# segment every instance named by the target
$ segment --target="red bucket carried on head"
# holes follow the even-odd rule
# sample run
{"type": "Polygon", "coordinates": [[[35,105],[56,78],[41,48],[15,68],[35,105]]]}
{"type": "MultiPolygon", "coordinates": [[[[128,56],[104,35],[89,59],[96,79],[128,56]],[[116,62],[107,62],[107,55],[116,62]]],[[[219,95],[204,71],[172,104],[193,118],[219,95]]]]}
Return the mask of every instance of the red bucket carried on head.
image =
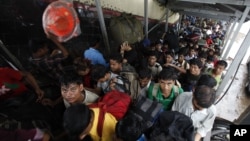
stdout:
{"type": "Polygon", "coordinates": [[[56,1],[51,3],[45,10],[43,14],[43,28],[46,34],[51,33],[58,37],[58,39],[60,42],[64,42],[69,40],[70,39],[75,36],[78,36],[81,32],[79,22],[79,20],[71,2],[63,1],[65,0],[59,0],[61,1],[56,1]]]}

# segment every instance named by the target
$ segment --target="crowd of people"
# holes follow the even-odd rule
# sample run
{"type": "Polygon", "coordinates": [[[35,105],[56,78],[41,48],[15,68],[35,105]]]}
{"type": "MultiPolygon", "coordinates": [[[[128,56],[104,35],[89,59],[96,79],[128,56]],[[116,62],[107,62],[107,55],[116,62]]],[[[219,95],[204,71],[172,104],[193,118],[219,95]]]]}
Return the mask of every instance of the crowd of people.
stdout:
{"type": "Polygon", "coordinates": [[[25,140],[47,141],[52,140],[56,140],[52,133],[59,128],[63,128],[60,140],[66,136],[68,140],[119,141],[156,141],[164,140],[171,141],[175,140],[182,141],[199,141],[203,138],[211,131],[216,115],[216,109],[214,105],[216,98],[215,92],[223,78],[223,72],[227,67],[227,62],[220,59],[221,49],[223,46],[223,38],[224,32],[222,28],[218,28],[219,22],[210,26],[208,20],[203,21],[200,29],[204,29],[203,35],[199,36],[199,40],[195,40],[189,39],[190,35],[198,35],[194,29],[195,21],[188,19],[184,19],[181,25],[181,29],[178,36],[172,28],[164,37],[153,42],[148,39],[145,39],[139,43],[131,44],[126,41],[120,45],[119,50],[111,55],[107,58],[99,51],[101,40],[100,38],[94,38],[89,41],[89,48],[83,51],[82,55],[77,58],[72,58],[66,48],[52,35],[48,35],[49,39],[54,42],[55,47],[51,49],[47,40],[33,39],[28,44],[31,50],[31,54],[30,61],[34,67],[43,73],[45,73],[55,82],[55,90],[58,86],[60,95],[55,98],[48,97],[45,92],[39,85],[39,81],[34,78],[30,72],[14,69],[9,66],[1,66],[0,71],[0,100],[2,119],[11,118],[22,121],[35,120],[45,120],[48,124],[47,131],[37,127],[33,129],[6,129],[2,125],[0,131],[0,138],[4,137],[11,141],[16,140],[11,137],[16,134],[25,140]],[[138,98],[142,96],[162,104],[162,111],[149,129],[143,129],[143,122],[130,114],[125,114],[119,121],[115,116],[108,112],[104,113],[104,120],[102,134],[98,134],[98,125],[101,108],[96,107],[94,108],[89,105],[97,102],[108,93],[113,91],[117,91],[130,96],[131,100],[131,105],[137,102],[138,98]],[[203,38],[207,44],[198,44],[203,38]],[[16,107],[19,107],[19,112],[16,112],[16,107]],[[29,115],[28,118],[21,115],[29,115]],[[174,44],[171,39],[175,40],[174,44]],[[36,95],[30,96],[35,93],[36,95]]]}

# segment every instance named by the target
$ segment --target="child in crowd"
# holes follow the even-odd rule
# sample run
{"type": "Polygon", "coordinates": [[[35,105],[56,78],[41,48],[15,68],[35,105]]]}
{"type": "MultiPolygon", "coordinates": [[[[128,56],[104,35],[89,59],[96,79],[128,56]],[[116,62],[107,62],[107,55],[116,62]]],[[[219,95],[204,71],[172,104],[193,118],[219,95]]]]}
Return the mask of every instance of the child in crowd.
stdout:
{"type": "Polygon", "coordinates": [[[81,77],[75,72],[68,72],[63,75],[60,78],[61,93],[62,97],[58,98],[57,100],[53,101],[47,98],[43,99],[43,104],[46,105],[54,106],[61,102],[63,100],[65,107],[67,108],[74,104],[80,103],[89,104],[93,103],[97,101],[99,97],[98,95],[94,93],[84,89],[84,86],[81,77]]]}
{"type": "Polygon", "coordinates": [[[177,86],[175,86],[175,83],[178,77],[177,73],[171,68],[164,68],[160,73],[159,75],[159,79],[158,83],[156,83],[150,86],[148,89],[147,97],[150,99],[155,100],[163,104],[164,111],[165,110],[170,110],[174,101],[177,96],[183,92],[183,89],[177,86]]]}
{"type": "Polygon", "coordinates": [[[112,90],[117,90],[123,92],[125,92],[124,83],[121,79],[119,79],[118,75],[108,70],[105,66],[101,65],[97,65],[93,67],[91,75],[92,79],[96,81],[97,82],[97,86],[96,89],[97,89],[99,96],[101,93],[105,93],[104,94],[112,90]]]}
{"type": "Polygon", "coordinates": [[[156,52],[151,52],[148,58],[148,68],[151,70],[152,74],[152,81],[153,79],[156,83],[157,82],[158,76],[161,71],[162,71],[162,67],[157,61],[157,57],[155,53],[156,52]]]}

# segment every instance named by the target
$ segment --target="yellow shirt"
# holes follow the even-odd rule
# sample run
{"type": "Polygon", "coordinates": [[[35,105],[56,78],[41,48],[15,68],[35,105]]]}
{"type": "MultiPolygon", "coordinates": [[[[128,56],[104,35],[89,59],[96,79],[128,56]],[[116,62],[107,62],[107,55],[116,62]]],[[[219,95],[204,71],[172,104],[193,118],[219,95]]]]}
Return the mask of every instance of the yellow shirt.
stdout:
{"type": "Polygon", "coordinates": [[[94,141],[112,141],[112,137],[115,133],[115,128],[117,121],[115,117],[109,113],[106,113],[105,116],[104,123],[102,131],[102,137],[99,137],[98,133],[97,132],[97,127],[99,115],[99,108],[90,108],[93,110],[94,114],[94,118],[93,125],[91,129],[89,134],[93,140],[94,141]]]}

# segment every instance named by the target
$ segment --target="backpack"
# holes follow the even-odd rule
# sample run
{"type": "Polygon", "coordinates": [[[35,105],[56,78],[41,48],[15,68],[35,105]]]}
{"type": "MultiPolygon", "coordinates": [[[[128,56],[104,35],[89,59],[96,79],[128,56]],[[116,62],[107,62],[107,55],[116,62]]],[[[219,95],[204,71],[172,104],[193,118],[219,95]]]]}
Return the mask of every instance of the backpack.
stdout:
{"type": "MultiPolygon", "coordinates": [[[[159,83],[157,83],[153,85],[152,96],[155,97],[157,96],[157,92],[159,88],[159,83]]],[[[175,96],[176,98],[179,94],[179,87],[175,85],[173,87],[175,96]]]]}
{"type": "Polygon", "coordinates": [[[128,114],[131,114],[137,118],[144,123],[143,125],[143,129],[146,130],[150,128],[158,118],[160,114],[163,110],[163,105],[160,103],[156,101],[154,101],[144,96],[141,96],[141,95],[132,103],[130,108],[128,114]]]}
{"type": "Polygon", "coordinates": [[[192,122],[192,119],[186,115],[177,111],[164,111],[160,113],[160,115],[155,123],[152,128],[148,131],[147,132],[147,139],[151,140],[153,139],[159,141],[164,141],[168,139],[176,141],[194,141],[194,137],[195,129],[192,122]]]}
{"type": "Polygon", "coordinates": [[[102,97],[99,99],[97,103],[90,104],[89,107],[92,108],[98,108],[100,109],[98,121],[97,130],[99,136],[101,137],[102,135],[102,131],[105,115],[105,113],[109,113],[113,115],[117,120],[119,120],[124,117],[124,116],[127,112],[128,109],[131,102],[131,100],[130,96],[125,93],[115,90],[114,90],[107,93],[102,97]]]}
{"type": "MultiPolygon", "coordinates": [[[[122,88],[126,91],[125,92],[129,94],[132,99],[135,99],[137,97],[138,93],[138,89],[139,85],[138,81],[137,77],[138,79],[138,74],[136,72],[132,72],[122,71],[118,77],[117,75],[117,79],[121,79],[123,82],[123,86],[119,86],[122,87],[124,87],[122,88]]],[[[120,85],[119,83],[118,85],[120,85]]]]}

